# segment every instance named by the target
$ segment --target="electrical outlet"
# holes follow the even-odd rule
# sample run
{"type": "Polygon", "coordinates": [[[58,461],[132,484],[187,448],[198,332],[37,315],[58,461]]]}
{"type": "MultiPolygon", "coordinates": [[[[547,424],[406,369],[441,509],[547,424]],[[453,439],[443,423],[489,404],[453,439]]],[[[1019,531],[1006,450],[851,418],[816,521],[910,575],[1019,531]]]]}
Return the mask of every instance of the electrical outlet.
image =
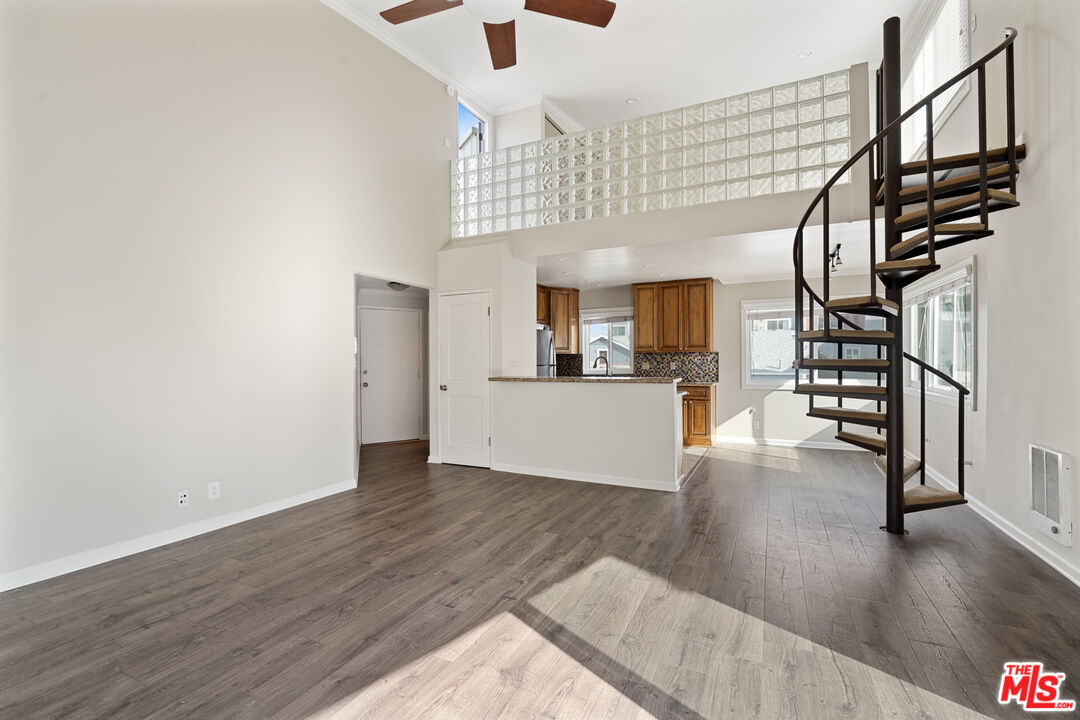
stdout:
{"type": "Polygon", "coordinates": [[[643,360],[641,364],[643,370],[649,370],[651,367],[651,362],[647,360],[643,360]]]}
{"type": "Polygon", "coordinates": [[[670,369],[672,370],[676,370],[677,368],[677,362],[675,361],[671,361],[670,365],[670,369]]]}
{"type": "Polygon", "coordinates": [[[220,481],[214,481],[207,484],[207,496],[209,500],[214,500],[220,497],[220,481]]]}
{"type": "Polygon", "coordinates": [[[189,494],[187,490],[181,490],[177,492],[177,497],[178,507],[183,507],[189,504],[189,494]]]}
{"type": "Polygon", "coordinates": [[[756,420],[754,421],[753,422],[753,430],[758,431],[756,430],[760,430],[760,421],[756,420]]]}

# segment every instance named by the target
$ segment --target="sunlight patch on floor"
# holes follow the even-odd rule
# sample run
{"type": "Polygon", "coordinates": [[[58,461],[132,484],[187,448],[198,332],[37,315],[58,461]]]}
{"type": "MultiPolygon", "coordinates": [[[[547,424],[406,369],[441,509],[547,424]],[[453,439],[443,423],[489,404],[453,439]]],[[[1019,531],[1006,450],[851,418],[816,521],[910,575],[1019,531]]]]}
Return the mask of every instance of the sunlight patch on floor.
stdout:
{"type": "Polygon", "coordinates": [[[368,687],[310,718],[510,718],[533,717],[578,719],[596,717],[651,718],[650,710],[686,717],[719,718],[841,717],[874,718],[921,716],[962,719],[986,717],[945,698],[760,619],[763,610],[760,598],[745,598],[744,611],[679,587],[630,563],[607,556],[527,600],[531,609],[498,615],[433,652],[398,669],[368,687]]]}

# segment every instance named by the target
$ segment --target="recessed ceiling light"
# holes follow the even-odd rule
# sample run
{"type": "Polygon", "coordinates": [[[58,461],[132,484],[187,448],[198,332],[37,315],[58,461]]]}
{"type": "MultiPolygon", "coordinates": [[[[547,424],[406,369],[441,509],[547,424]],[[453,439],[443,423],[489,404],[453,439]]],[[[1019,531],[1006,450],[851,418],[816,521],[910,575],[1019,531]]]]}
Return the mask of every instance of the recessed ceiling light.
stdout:
{"type": "Polygon", "coordinates": [[[664,278],[669,276],[669,273],[660,273],[657,277],[664,278]]]}
{"type": "Polygon", "coordinates": [[[641,99],[637,97],[631,97],[626,99],[626,104],[631,105],[638,103],[641,99]]]}
{"type": "Polygon", "coordinates": [[[562,274],[565,276],[570,276],[575,274],[574,272],[570,271],[564,271],[562,274]]]}
{"type": "Polygon", "coordinates": [[[565,256],[563,256],[559,258],[560,263],[561,262],[565,262],[569,260],[569,258],[565,256]]]}
{"type": "Polygon", "coordinates": [[[655,268],[655,264],[646,264],[642,267],[645,269],[650,269],[655,268]]]}
{"type": "Polygon", "coordinates": [[[797,54],[797,58],[801,60],[803,59],[807,59],[812,56],[813,56],[814,52],[812,49],[807,49],[797,54]]]}

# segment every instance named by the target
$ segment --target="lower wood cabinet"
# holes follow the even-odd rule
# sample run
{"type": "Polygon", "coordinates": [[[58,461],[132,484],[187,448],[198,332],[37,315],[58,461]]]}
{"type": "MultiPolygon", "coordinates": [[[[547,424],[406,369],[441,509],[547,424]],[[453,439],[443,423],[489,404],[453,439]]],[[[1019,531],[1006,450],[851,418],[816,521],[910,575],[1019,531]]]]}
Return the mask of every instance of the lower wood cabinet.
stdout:
{"type": "Polygon", "coordinates": [[[680,385],[678,390],[688,392],[683,397],[683,445],[706,446],[711,446],[714,426],[713,419],[713,406],[714,386],[680,385]]]}

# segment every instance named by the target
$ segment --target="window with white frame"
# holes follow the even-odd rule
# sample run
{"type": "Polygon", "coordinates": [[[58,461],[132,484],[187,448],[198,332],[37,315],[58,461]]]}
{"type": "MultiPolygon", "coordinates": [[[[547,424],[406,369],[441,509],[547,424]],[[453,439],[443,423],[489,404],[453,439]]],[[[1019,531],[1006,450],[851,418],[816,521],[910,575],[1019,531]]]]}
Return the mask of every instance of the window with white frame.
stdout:
{"type": "Polygon", "coordinates": [[[486,123],[479,115],[466,105],[459,101],[458,110],[459,158],[474,155],[478,155],[487,149],[486,132],[486,123]]]}
{"type": "MultiPolygon", "coordinates": [[[[793,299],[780,300],[746,301],[742,303],[743,389],[771,389],[790,388],[794,387],[795,371],[793,366],[796,352],[795,327],[795,308],[793,299]]],[[[842,349],[843,359],[865,359],[878,358],[878,345],[843,344],[842,349]]],[[[820,343],[812,346],[817,358],[836,358],[842,346],[832,343],[820,343]]],[[[876,383],[876,374],[870,373],[844,372],[843,383],[876,383]]],[[[885,327],[884,318],[857,316],[854,320],[867,330],[879,330],[885,327]]],[[[837,382],[837,371],[816,371],[815,380],[837,382]]],[[[821,329],[825,324],[819,308],[814,319],[815,329],[821,329]]],[[[811,346],[804,343],[804,357],[810,357],[811,346]]],[[[809,373],[804,370],[800,381],[808,381],[809,373]]],[[[802,325],[808,328],[810,324],[808,318],[803,318],[802,325]]],[[[836,326],[835,319],[830,325],[836,326]]]]}
{"type": "MultiPolygon", "coordinates": [[[[922,18],[916,24],[916,33],[905,45],[913,51],[904,60],[905,71],[901,91],[901,104],[904,111],[969,65],[969,13],[968,0],[931,0],[922,18]]],[[[906,161],[920,156],[925,146],[926,122],[925,111],[920,111],[902,124],[902,145],[906,161]]],[[[935,133],[967,91],[967,80],[955,85],[933,100],[935,133]]]]}
{"type": "Polygon", "coordinates": [[[610,374],[632,374],[634,367],[633,342],[633,308],[618,308],[607,310],[592,310],[584,312],[581,317],[583,356],[583,373],[588,374],[609,374],[608,364],[610,364],[610,374]]]}
{"type": "MultiPolygon", "coordinates": [[[[907,352],[948,375],[970,390],[974,391],[975,350],[974,333],[975,326],[974,263],[970,259],[930,283],[912,286],[908,291],[905,300],[905,344],[907,352]]],[[[930,372],[926,376],[928,390],[949,394],[956,392],[953,388],[930,372]]],[[[919,367],[913,363],[908,363],[907,381],[910,387],[919,387],[919,367]]]]}

